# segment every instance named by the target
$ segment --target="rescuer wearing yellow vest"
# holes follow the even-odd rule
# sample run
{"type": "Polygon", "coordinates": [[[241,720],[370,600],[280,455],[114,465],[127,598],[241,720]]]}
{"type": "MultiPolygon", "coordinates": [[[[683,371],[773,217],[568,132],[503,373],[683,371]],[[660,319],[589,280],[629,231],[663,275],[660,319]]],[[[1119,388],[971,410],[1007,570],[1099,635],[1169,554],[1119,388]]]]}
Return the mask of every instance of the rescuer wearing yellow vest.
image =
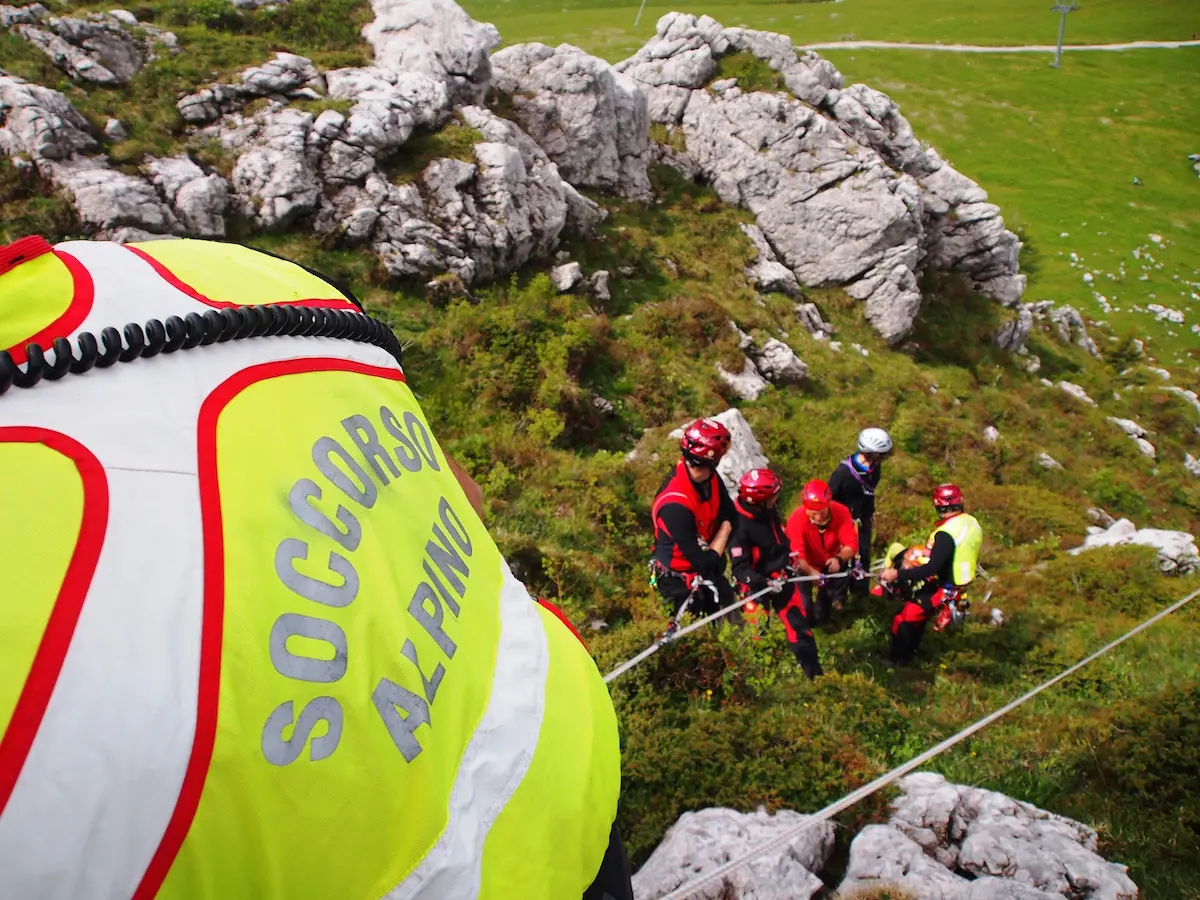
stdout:
{"type": "Polygon", "coordinates": [[[981,526],[975,518],[964,512],[964,498],[961,490],[954,484],[943,484],[934,489],[933,500],[939,521],[926,544],[928,559],[923,564],[897,570],[893,559],[880,575],[881,582],[900,590],[905,597],[903,605],[893,621],[890,656],[884,661],[896,665],[906,665],[918,649],[927,621],[936,613],[935,629],[940,630],[965,606],[965,590],[975,577],[983,538],[981,526]]]}
{"type": "Polygon", "coordinates": [[[300,266],[238,245],[178,239],[128,245],[26,239],[0,249],[0,618],[0,895],[41,900],[277,900],[631,898],[628,868],[614,825],[620,778],[617,724],[606,688],[582,641],[514,578],[478,516],[478,490],[441,450],[405,379],[393,332],[364,314],[353,295],[300,266]]]}

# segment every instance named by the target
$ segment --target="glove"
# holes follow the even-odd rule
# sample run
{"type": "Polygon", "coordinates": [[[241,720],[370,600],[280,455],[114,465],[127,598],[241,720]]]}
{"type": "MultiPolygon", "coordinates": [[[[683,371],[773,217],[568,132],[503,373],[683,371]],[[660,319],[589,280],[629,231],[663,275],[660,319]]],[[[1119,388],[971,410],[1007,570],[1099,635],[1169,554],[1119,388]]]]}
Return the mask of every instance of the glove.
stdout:
{"type": "Polygon", "coordinates": [[[783,578],[771,578],[768,583],[768,588],[771,593],[777,594],[782,592],[784,585],[783,578]]]}

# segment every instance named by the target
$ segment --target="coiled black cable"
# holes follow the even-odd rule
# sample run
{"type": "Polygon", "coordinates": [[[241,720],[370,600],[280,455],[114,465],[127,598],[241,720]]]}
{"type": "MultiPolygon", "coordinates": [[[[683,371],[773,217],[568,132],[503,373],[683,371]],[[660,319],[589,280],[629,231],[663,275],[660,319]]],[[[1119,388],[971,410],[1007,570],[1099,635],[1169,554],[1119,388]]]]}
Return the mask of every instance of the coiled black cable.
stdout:
{"type": "Polygon", "coordinates": [[[27,345],[27,361],[23,368],[17,365],[8,351],[0,351],[0,396],[10,387],[31,388],[43,380],[55,381],[69,374],[80,374],[135,360],[227,341],[267,336],[305,336],[342,338],[371,344],[385,350],[400,363],[402,355],[400,343],[389,327],[365,313],[343,309],[272,304],[208,310],[205,314],[191,313],[185,317],[171,316],[164,321],[152,319],[141,325],[129,322],[120,332],[112,326],[102,329],[99,340],[90,332],[82,332],[77,336],[78,354],[68,339],[60,337],[53,340],[54,362],[47,362],[45,348],[35,342],[27,345]]]}

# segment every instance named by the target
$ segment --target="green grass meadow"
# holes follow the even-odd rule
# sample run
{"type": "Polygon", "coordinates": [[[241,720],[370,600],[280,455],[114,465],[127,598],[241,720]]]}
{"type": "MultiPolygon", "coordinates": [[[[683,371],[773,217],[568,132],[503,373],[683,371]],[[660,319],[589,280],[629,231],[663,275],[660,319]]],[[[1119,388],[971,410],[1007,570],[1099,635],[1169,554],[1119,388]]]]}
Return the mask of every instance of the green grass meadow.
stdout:
{"type": "MultiPolygon", "coordinates": [[[[1052,44],[1056,41],[1059,17],[1045,0],[927,0],[918,5],[895,0],[845,0],[841,2],[777,2],[762,0],[734,3],[647,3],[637,27],[638,3],[598,0],[469,0],[460,4],[476,18],[496,24],[506,44],[536,41],[553,45],[566,41],[614,62],[633,53],[653,34],[657,18],[671,10],[708,15],[725,25],[788,33],[798,44],[848,40],[962,43],[987,45],[1052,44]]],[[[1200,8],[1191,0],[1090,0],[1069,16],[1067,43],[1116,43],[1137,40],[1186,40],[1200,28],[1200,8]]]]}

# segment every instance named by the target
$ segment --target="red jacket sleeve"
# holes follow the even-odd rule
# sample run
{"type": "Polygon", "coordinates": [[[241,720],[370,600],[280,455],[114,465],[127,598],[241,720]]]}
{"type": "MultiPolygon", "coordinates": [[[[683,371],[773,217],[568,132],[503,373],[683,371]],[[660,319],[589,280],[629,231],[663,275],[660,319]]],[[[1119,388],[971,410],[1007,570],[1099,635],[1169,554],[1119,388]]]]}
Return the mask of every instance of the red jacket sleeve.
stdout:
{"type": "Polygon", "coordinates": [[[804,526],[807,522],[807,518],[802,507],[795,510],[788,519],[784,529],[793,551],[805,555],[805,546],[803,530],[804,526]]]}
{"type": "Polygon", "coordinates": [[[841,547],[853,547],[857,552],[858,544],[858,533],[852,517],[847,507],[835,501],[832,505],[832,510],[834,518],[834,527],[841,547]]]}

